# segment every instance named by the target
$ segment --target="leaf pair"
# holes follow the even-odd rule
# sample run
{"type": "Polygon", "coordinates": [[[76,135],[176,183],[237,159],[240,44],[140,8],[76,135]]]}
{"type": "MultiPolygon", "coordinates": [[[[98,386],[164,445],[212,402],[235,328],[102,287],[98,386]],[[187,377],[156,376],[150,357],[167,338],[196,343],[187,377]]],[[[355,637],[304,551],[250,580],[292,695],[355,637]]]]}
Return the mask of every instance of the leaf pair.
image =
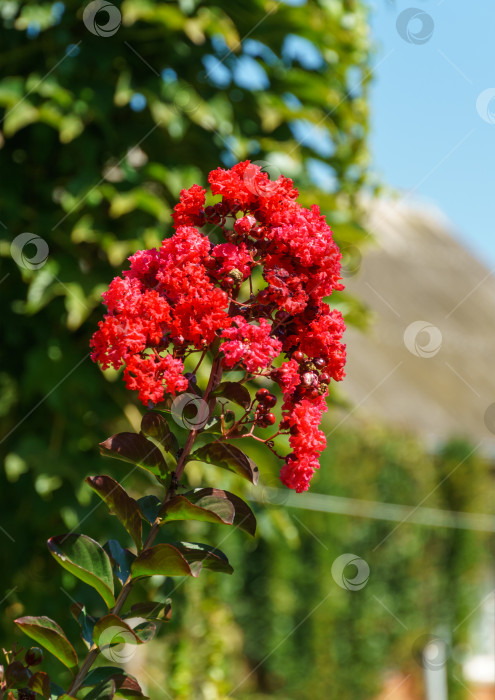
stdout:
{"type": "Polygon", "coordinates": [[[194,520],[232,525],[236,526],[254,536],[256,528],[256,519],[251,509],[241,498],[227,491],[211,488],[203,488],[188,492],[183,495],[178,495],[171,499],[168,503],[162,517],[162,524],[174,520],[194,520]]]}
{"type": "MultiPolygon", "coordinates": [[[[117,458],[129,462],[147,470],[161,482],[174,469],[175,463],[170,465],[170,458],[178,456],[178,444],[164,417],[156,413],[150,412],[143,417],[140,434],[125,432],[114,435],[100,444],[101,454],[117,458]],[[165,460],[169,455],[169,462],[165,460]]],[[[232,472],[246,479],[255,485],[258,481],[259,473],[258,468],[253,461],[238,448],[224,442],[217,441],[205,445],[189,455],[188,461],[199,461],[214,465],[232,472]]],[[[245,408],[252,402],[249,393],[242,385],[231,382],[226,382],[217,387],[215,394],[229,398],[245,408]]]]}
{"type": "Polygon", "coordinates": [[[259,471],[257,466],[252,459],[242,452],[239,448],[224,442],[216,441],[203,446],[189,455],[187,461],[198,461],[211,464],[234,473],[246,479],[254,485],[258,484],[259,475],[259,471]]]}
{"type": "MultiPolygon", "coordinates": [[[[248,505],[238,497],[229,492],[216,489],[200,489],[176,496],[170,500],[163,515],[161,524],[171,521],[184,520],[193,520],[234,525],[254,536],[256,525],[255,517],[248,505]]],[[[104,475],[87,477],[86,481],[108,506],[111,514],[116,515],[134,541],[139,553],[142,548],[142,517],[151,524],[156,520],[161,504],[157,497],[150,495],[136,501],[111,477],[104,475]]]]}
{"type": "Polygon", "coordinates": [[[131,570],[133,579],[155,575],[172,576],[189,576],[198,577],[203,567],[214,571],[232,574],[233,570],[228,561],[227,557],[219,550],[204,544],[179,542],[172,544],[160,544],[143,551],[132,564],[131,570]]]}

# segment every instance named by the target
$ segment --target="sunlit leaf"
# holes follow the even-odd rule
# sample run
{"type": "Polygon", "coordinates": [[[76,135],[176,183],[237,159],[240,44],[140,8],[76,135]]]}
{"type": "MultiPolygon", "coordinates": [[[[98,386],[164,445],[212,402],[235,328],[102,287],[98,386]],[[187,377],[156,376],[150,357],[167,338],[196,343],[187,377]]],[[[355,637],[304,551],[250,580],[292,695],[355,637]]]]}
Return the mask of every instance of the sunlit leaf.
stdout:
{"type": "Polygon", "coordinates": [[[188,461],[199,461],[214,465],[235,473],[243,477],[252,483],[257,484],[259,476],[259,472],[258,468],[254,462],[238,448],[223,442],[214,442],[203,446],[194,452],[189,456],[188,461]]]}
{"type": "Polygon", "coordinates": [[[47,673],[42,671],[38,671],[32,675],[28,682],[28,687],[43,697],[47,700],[49,700],[51,694],[51,690],[50,679],[47,673]]]}
{"type": "Polygon", "coordinates": [[[109,608],[114,605],[115,599],[113,594],[114,586],[111,563],[106,553],[98,543],[86,535],[76,534],[68,534],[50,538],[47,543],[49,550],[57,562],[77,577],[98,591],[109,608]]]}
{"type": "Polygon", "coordinates": [[[218,498],[214,496],[207,498],[202,505],[195,505],[184,496],[179,495],[172,498],[167,504],[166,509],[162,515],[162,524],[170,521],[179,520],[196,520],[208,522],[228,524],[230,525],[234,523],[235,509],[231,502],[226,499],[218,498]]]}
{"type": "Polygon", "coordinates": [[[170,470],[165,461],[163,456],[158,447],[148,440],[142,435],[134,433],[125,432],[114,435],[100,444],[100,451],[103,456],[110,456],[134,464],[147,470],[158,477],[165,477],[170,470]]]}
{"type": "Polygon", "coordinates": [[[167,598],[164,602],[158,602],[154,601],[137,603],[131,605],[129,612],[123,615],[123,618],[139,616],[148,619],[167,621],[171,620],[172,610],[172,602],[170,598],[167,598]]]}
{"type": "Polygon", "coordinates": [[[232,504],[234,511],[234,516],[233,525],[243,530],[254,537],[256,530],[256,519],[250,507],[239,497],[227,491],[211,488],[201,488],[184,494],[184,497],[199,507],[209,509],[212,503],[217,503],[219,499],[227,501],[232,504]]]}
{"type": "Polygon", "coordinates": [[[15,623],[24,633],[33,639],[55,656],[74,673],[77,669],[78,660],[76,652],[60,626],[55,622],[49,618],[44,616],[38,617],[26,616],[15,620],[15,623]]]}
{"type": "Polygon", "coordinates": [[[154,636],[156,631],[156,627],[154,623],[148,620],[144,621],[133,627],[128,623],[115,614],[109,614],[96,621],[94,628],[94,640],[98,647],[103,650],[119,643],[128,644],[142,644],[151,640],[154,636]]]}
{"type": "Polygon", "coordinates": [[[160,414],[153,412],[148,412],[143,416],[141,424],[141,432],[146,436],[153,438],[161,444],[167,452],[172,452],[175,456],[177,454],[179,446],[176,437],[171,431],[166,419],[160,414]]]}
{"type": "Polygon", "coordinates": [[[190,564],[201,562],[202,566],[213,571],[231,574],[233,573],[233,569],[229,563],[225,554],[219,550],[208,545],[200,543],[182,542],[174,542],[175,546],[190,564]]]}
{"type": "Polygon", "coordinates": [[[177,548],[170,544],[159,544],[142,552],[133,563],[131,568],[133,578],[144,576],[162,575],[167,576],[198,576],[202,567],[201,563],[197,560],[189,562],[177,548]]]}

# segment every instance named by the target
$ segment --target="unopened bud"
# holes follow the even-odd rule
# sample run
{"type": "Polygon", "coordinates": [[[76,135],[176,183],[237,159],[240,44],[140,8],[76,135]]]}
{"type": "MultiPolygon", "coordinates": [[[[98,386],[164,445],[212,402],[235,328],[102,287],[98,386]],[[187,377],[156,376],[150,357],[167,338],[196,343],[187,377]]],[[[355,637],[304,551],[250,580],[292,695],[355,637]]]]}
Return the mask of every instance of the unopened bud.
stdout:
{"type": "MultiPolygon", "coordinates": [[[[28,649],[25,655],[25,663],[29,666],[37,666],[43,662],[43,653],[41,649],[37,647],[32,647],[28,649]]],[[[98,479],[98,477],[95,478],[98,479]]]]}
{"type": "Polygon", "coordinates": [[[301,380],[303,385],[307,387],[311,387],[312,386],[318,382],[318,379],[316,374],[312,372],[306,372],[302,375],[301,380]]]}
{"type": "Polygon", "coordinates": [[[240,218],[235,221],[234,226],[234,230],[239,234],[245,234],[249,233],[251,229],[256,225],[256,219],[252,215],[248,215],[240,218]]]}
{"type": "Polygon", "coordinates": [[[234,282],[238,284],[238,283],[242,282],[243,278],[243,274],[237,269],[235,268],[229,272],[229,277],[234,280],[234,282]]]}

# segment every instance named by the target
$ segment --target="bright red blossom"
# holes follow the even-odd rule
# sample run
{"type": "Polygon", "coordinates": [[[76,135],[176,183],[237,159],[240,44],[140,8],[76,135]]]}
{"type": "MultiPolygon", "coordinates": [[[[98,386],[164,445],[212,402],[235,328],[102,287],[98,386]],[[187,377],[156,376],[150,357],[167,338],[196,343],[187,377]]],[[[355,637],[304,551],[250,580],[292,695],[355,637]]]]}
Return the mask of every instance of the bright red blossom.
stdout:
{"type": "Polygon", "coordinates": [[[255,373],[269,366],[274,358],[280,354],[282,344],[270,335],[273,326],[264,318],[260,319],[258,326],[249,323],[241,316],[233,317],[234,325],[223,332],[221,337],[230,339],[221,346],[225,356],[224,364],[228,367],[232,367],[238,363],[250,373],[255,373]]]}
{"type": "MultiPolygon", "coordinates": [[[[288,431],[292,451],[281,470],[283,483],[299,492],[307,488],[326,440],[319,426],[330,379],[339,380],[344,377],[345,347],[340,341],[345,327],[341,314],[322,301],[335,290],[340,290],[340,254],[324,217],[316,205],[307,210],[296,202],[298,194],[291,180],[282,176],[273,182],[257,165],[245,161],[228,170],[216,169],[208,177],[214,199],[207,207],[206,190],[197,184],[182,192],[173,214],[175,235],[163,241],[159,250],[137,251],[130,259],[130,268],[113,280],[103,297],[108,312],[91,340],[93,360],[101,363],[103,368],[125,366],[124,379],[128,388],[139,392],[139,399],[146,405],[157,405],[168,396],[187,390],[189,384],[184,374],[185,358],[213,347],[222,355],[224,368],[242,368],[250,375],[268,375],[279,384],[284,395],[282,431],[288,431]],[[283,362],[276,370],[272,362],[283,353],[283,362]]],[[[254,422],[261,427],[274,426],[273,397],[258,406],[254,422]]]]}
{"type": "Polygon", "coordinates": [[[165,391],[174,395],[178,391],[182,391],[188,388],[188,381],[182,374],[184,367],[181,359],[174,359],[170,354],[164,357],[154,354],[143,357],[134,354],[128,358],[124,373],[124,377],[127,388],[139,391],[139,398],[145,405],[149,402],[159,403],[163,400],[165,391]]]}

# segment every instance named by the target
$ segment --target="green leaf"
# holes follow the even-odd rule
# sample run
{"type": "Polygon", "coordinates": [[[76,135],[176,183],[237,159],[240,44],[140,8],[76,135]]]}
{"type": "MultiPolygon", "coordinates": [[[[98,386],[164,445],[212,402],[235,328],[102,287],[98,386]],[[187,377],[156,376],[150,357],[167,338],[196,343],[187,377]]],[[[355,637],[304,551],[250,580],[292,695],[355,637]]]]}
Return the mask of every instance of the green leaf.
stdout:
{"type": "Polygon", "coordinates": [[[251,404],[251,397],[247,388],[237,382],[221,382],[211,395],[218,397],[223,397],[247,410],[251,404]]]}
{"type": "Polygon", "coordinates": [[[141,514],[138,503],[135,499],[131,498],[118,482],[106,475],[86,477],[86,481],[91,488],[99,495],[109,508],[111,514],[115,515],[120,521],[134,541],[139,552],[142,547],[142,527],[141,514]]]}
{"type": "Polygon", "coordinates": [[[47,700],[49,700],[51,695],[50,679],[47,673],[42,671],[38,671],[32,675],[28,682],[28,686],[29,688],[45,698],[47,700]]]}
{"type": "Polygon", "coordinates": [[[123,669],[121,667],[105,666],[90,669],[80,687],[94,686],[104,681],[124,673],[123,669]]]}
{"type": "Polygon", "coordinates": [[[116,690],[116,685],[114,680],[110,678],[102,681],[91,690],[85,697],[89,700],[112,700],[115,694],[116,690]]]}
{"type": "Polygon", "coordinates": [[[148,440],[143,435],[127,432],[114,435],[100,444],[100,453],[105,456],[110,456],[136,465],[145,469],[160,478],[164,478],[170,470],[164,459],[164,458],[158,447],[148,440]]]}
{"type": "Polygon", "coordinates": [[[90,616],[87,615],[85,606],[80,603],[76,602],[70,605],[70,609],[71,613],[81,627],[81,636],[86,645],[90,648],[93,642],[92,635],[94,624],[94,619],[90,616]]]}
{"type": "Polygon", "coordinates": [[[154,412],[148,412],[143,416],[141,424],[141,432],[146,436],[153,438],[161,444],[167,452],[170,452],[177,456],[179,445],[176,437],[171,431],[167,421],[162,415],[154,412]]]}
{"type": "Polygon", "coordinates": [[[138,616],[148,619],[164,621],[169,621],[171,617],[172,600],[169,598],[162,602],[148,602],[136,603],[132,605],[128,613],[123,615],[123,619],[138,616]]]}
{"type": "Polygon", "coordinates": [[[134,553],[127,549],[124,549],[117,540],[110,540],[104,545],[104,549],[109,556],[113,566],[114,573],[121,583],[124,585],[130,575],[132,563],[136,557],[134,553]]]}
{"type": "Polygon", "coordinates": [[[61,627],[55,622],[49,618],[44,616],[38,617],[26,616],[15,620],[15,623],[26,635],[33,639],[55,656],[74,673],[77,669],[78,659],[75,651],[61,627]]]}
{"type": "Polygon", "coordinates": [[[64,692],[64,689],[59,686],[53,682],[51,682],[50,687],[51,691],[51,695],[50,696],[51,700],[57,700],[60,698],[67,697],[64,692]]]}
{"type": "Polygon", "coordinates": [[[140,621],[137,625],[131,626],[117,615],[111,613],[101,618],[95,623],[94,630],[94,641],[101,650],[107,649],[117,644],[141,644],[149,642],[154,637],[156,630],[156,625],[152,622],[148,620],[140,621]]]}
{"type": "Polygon", "coordinates": [[[189,501],[202,508],[210,508],[211,499],[217,500],[221,499],[231,503],[234,508],[234,516],[233,525],[253,536],[255,535],[256,529],[256,519],[252,510],[241,498],[230,492],[218,489],[210,488],[202,488],[183,494],[189,501]]]}
{"type": "Polygon", "coordinates": [[[96,668],[89,671],[81,686],[84,687],[92,686],[100,683],[105,680],[111,679],[115,682],[116,688],[116,694],[126,698],[131,697],[145,697],[136,679],[119,667],[105,666],[96,668]]]}
{"type": "Polygon", "coordinates": [[[199,461],[214,465],[240,475],[255,485],[257,484],[259,476],[259,472],[258,468],[254,462],[238,448],[223,442],[213,442],[205,445],[194,452],[188,457],[188,461],[199,461]]]}
{"type": "Polygon", "coordinates": [[[225,554],[220,550],[205,544],[200,543],[180,542],[175,542],[174,545],[182,554],[189,564],[201,562],[203,567],[214,571],[232,574],[233,570],[225,554]]]}
{"type": "Polygon", "coordinates": [[[156,519],[156,518],[161,507],[161,503],[159,499],[154,495],[149,495],[138,499],[138,503],[142,514],[145,519],[152,525],[156,519]]]}
{"type": "Polygon", "coordinates": [[[194,520],[232,525],[234,521],[235,511],[234,506],[227,500],[213,496],[207,497],[201,505],[195,505],[184,496],[178,495],[171,499],[168,503],[165,511],[162,516],[162,520],[160,525],[170,521],[187,520],[194,520]]]}
{"type": "Polygon", "coordinates": [[[144,576],[162,575],[167,576],[198,576],[202,567],[201,563],[197,562],[190,564],[188,562],[177,548],[170,544],[159,544],[142,552],[133,563],[131,569],[133,578],[144,576]]]}
{"type": "Polygon", "coordinates": [[[102,597],[109,608],[115,605],[113,576],[111,562],[103,548],[95,541],[86,535],[74,534],[68,534],[50,538],[47,543],[49,550],[57,562],[78,578],[96,589],[102,597]]]}

